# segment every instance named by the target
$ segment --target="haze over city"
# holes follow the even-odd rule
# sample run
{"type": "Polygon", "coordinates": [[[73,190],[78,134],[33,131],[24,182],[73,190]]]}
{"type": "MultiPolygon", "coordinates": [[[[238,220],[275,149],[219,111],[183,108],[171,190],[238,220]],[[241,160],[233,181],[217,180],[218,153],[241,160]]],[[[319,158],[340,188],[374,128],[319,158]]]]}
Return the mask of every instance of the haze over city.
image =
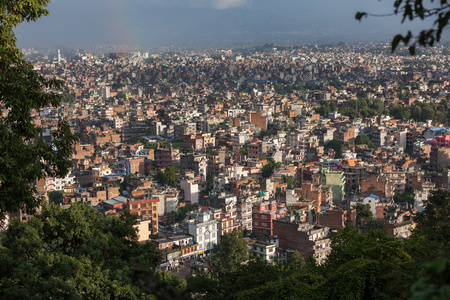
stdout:
{"type": "Polygon", "coordinates": [[[89,45],[106,45],[117,44],[148,47],[157,47],[161,46],[237,42],[279,42],[283,41],[304,42],[327,42],[334,41],[357,42],[388,42],[394,34],[404,33],[409,29],[415,30],[431,24],[406,22],[402,27],[399,17],[371,17],[359,22],[354,17],[357,11],[366,11],[379,14],[393,13],[393,1],[357,0],[346,0],[342,1],[326,0],[308,1],[286,0],[277,1],[269,0],[142,0],[127,1],[123,0],[67,0],[52,2],[48,7],[50,15],[30,24],[22,24],[16,31],[19,47],[75,47],[89,45]]]}

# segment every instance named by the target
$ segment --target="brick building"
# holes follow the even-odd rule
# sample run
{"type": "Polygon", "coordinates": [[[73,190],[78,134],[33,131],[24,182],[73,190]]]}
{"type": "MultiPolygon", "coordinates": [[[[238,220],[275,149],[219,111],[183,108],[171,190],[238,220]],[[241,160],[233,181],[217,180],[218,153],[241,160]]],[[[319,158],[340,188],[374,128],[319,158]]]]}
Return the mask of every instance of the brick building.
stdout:
{"type": "Polygon", "coordinates": [[[299,223],[293,222],[287,218],[286,219],[273,220],[273,229],[274,235],[277,235],[279,239],[279,246],[285,248],[298,250],[301,255],[306,258],[312,256],[319,264],[323,262],[331,251],[331,243],[328,237],[329,227],[314,225],[307,223],[299,223]]]}

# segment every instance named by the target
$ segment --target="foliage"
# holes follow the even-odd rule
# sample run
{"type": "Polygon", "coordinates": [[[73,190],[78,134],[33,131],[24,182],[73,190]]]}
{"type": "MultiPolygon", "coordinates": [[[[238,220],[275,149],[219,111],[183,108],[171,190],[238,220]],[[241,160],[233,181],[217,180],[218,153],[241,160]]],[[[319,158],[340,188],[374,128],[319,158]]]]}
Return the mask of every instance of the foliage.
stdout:
{"type": "Polygon", "coordinates": [[[236,299],[248,294],[247,291],[251,289],[267,285],[271,281],[280,279],[287,274],[287,270],[283,271],[278,265],[270,265],[260,258],[254,258],[233,271],[218,274],[208,273],[201,271],[197,273],[193,276],[188,278],[188,287],[191,293],[202,295],[198,298],[209,299],[236,299]]]}
{"type": "Polygon", "coordinates": [[[368,146],[368,148],[372,149],[374,148],[374,144],[373,143],[369,138],[367,135],[361,134],[356,137],[355,142],[356,145],[363,145],[363,144],[368,146]]]}
{"type": "Polygon", "coordinates": [[[239,149],[240,153],[245,156],[246,155],[248,155],[248,147],[246,143],[244,146],[239,149]]]}
{"type": "Polygon", "coordinates": [[[288,188],[294,188],[298,185],[298,181],[295,180],[293,176],[289,176],[283,175],[282,179],[283,183],[286,183],[288,188]]]}
{"type": "Polygon", "coordinates": [[[450,191],[439,190],[433,191],[431,195],[425,203],[425,210],[415,218],[418,233],[426,235],[429,239],[440,242],[446,242],[450,241],[450,224],[448,216],[450,215],[450,191]]]}
{"type": "Polygon", "coordinates": [[[412,192],[407,192],[403,193],[395,193],[394,196],[394,201],[397,202],[406,202],[413,206],[414,202],[414,193],[412,192]]]}
{"type": "Polygon", "coordinates": [[[48,192],[48,196],[50,204],[51,203],[53,203],[58,205],[63,203],[64,197],[64,193],[61,191],[50,191],[52,192],[48,192]]]}
{"type": "Polygon", "coordinates": [[[269,164],[264,165],[262,169],[262,176],[263,178],[267,178],[271,176],[273,172],[273,170],[279,168],[281,164],[274,161],[276,160],[273,159],[269,159],[271,160],[267,163],[269,164]]]}
{"type": "Polygon", "coordinates": [[[331,236],[331,244],[332,250],[322,269],[326,279],[324,283],[325,298],[341,299],[345,298],[360,299],[405,298],[408,294],[407,284],[414,278],[413,266],[414,260],[404,251],[402,241],[391,236],[380,230],[372,230],[368,232],[363,232],[348,226],[337,234],[331,236]]]}
{"type": "Polygon", "coordinates": [[[211,257],[211,261],[213,272],[218,273],[231,272],[239,269],[242,263],[247,261],[249,257],[249,251],[246,240],[243,239],[243,234],[242,230],[236,230],[232,232],[224,235],[220,239],[220,243],[214,247],[211,257]]]}
{"type": "Polygon", "coordinates": [[[187,289],[187,285],[186,280],[182,280],[178,279],[177,275],[173,274],[168,271],[159,271],[155,273],[155,278],[160,281],[162,282],[166,282],[168,286],[169,287],[176,290],[181,291],[183,291],[187,289]]]}
{"type": "Polygon", "coordinates": [[[330,101],[325,100],[321,100],[319,108],[316,109],[316,113],[319,113],[321,116],[326,117],[327,117],[329,113],[331,113],[338,110],[337,109],[337,108],[334,102],[335,101],[329,100],[330,101]]]}
{"type": "Polygon", "coordinates": [[[142,244],[136,241],[135,218],[128,212],[119,217],[114,216],[103,219],[95,210],[84,204],[72,204],[70,209],[64,210],[54,205],[43,205],[42,214],[33,218],[25,224],[16,219],[12,220],[0,249],[0,298],[5,299],[20,298],[24,299],[53,298],[82,299],[80,298],[101,299],[119,298],[124,299],[150,299],[151,295],[145,294],[134,281],[132,268],[133,264],[145,269],[153,268],[160,260],[160,254],[151,242],[142,244]]]}
{"type": "Polygon", "coordinates": [[[288,256],[287,264],[287,268],[293,270],[300,270],[304,268],[306,263],[304,258],[296,249],[292,254],[288,256]]]}
{"type": "Polygon", "coordinates": [[[168,185],[172,187],[176,187],[178,183],[178,167],[174,166],[168,166],[165,170],[164,172],[160,171],[158,171],[155,177],[158,183],[164,185],[168,185]]]}
{"type": "Polygon", "coordinates": [[[48,13],[45,8],[49,1],[45,0],[35,1],[16,0],[0,3],[0,104],[9,112],[0,116],[0,178],[0,220],[9,211],[17,211],[23,209],[32,214],[42,201],[42,197],[35,197],[37,191],[34,185],[34,181],[49,176],[64,176],[72,164],[66,159],[71,156],[72,148],[78,137],[71,132],[69,124],[63,120],[59,121],[57,128],[52,134],[53,140],[51,144],[46,144],[44,140],[36,137],[40,135],[41,129],[34,124],[31,112],[49,106],[58,107],[62,97],[53,93],[43,92],[48,89],[59,89],[64,83],[54,79],[48,80],[35,71],[32,64],[24,60],[22,55],[16,47],[16,41],[13,29],[23,21],[31,22],[48,13]]]}
{"type": "Polygon", "coordinates": [[[411,119],[423,122],[427,120],[432,120],[441,123],[445,124],[448,116],[446,107],[444,102],[437,104],[433,102],[428,103],[426,102],[419,102],[415,101],[411,106],[404,107],[398,104],[393,103],[389,105],[388,111],[389,115],[397,119],[411,119]]]}
{"type": "Polygon", "coordinates": [[[338,140],[335,137],[333,140],[329,141],[325,144],[325,149],[329,149],[330,148],[334,150],[335,152],[335,158],[342,158],[342,149],[343,143],[338,140]]]}
{"type": "Polygon", "coordinates": [[[356,210],[356,215],[358,219],[371,219],[374,217],[369,204],[367,204],[357,203],[353,208],[357,209],[356,210]]]}
{"type": "MultiPolygon", "coordinates": [[[[408,46],[409,54],[414,55],[416,51],[416,46],[419,45],[426,47],[428,46],[432,47],[435,43],[440,41],[443,31],[447,27],[450,17],[450,5],[447,0],[438,1],[410,0],[396,0],[394,3],[394,9],[393,13],[388,15],[401,15],[403,24],[406,20],[411,21],[419,19],[423,21],[426,20],[430,20],[434,22],[431,28],[422,30],[416,36],[410,31],[404,35],[399,34],[394,37],[391,44],[393,53],[401,42],[406,46],[408,46]]],[[[358,21],[367,16],[381,16],[364,12],[358,12],[355,17],[358,21]]]]}

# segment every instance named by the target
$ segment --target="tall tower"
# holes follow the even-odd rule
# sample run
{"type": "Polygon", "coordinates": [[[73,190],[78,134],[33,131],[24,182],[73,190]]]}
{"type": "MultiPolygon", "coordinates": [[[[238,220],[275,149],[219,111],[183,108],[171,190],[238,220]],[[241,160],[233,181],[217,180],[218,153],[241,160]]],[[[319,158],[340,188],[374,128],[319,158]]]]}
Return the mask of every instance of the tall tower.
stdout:
{"type": "Polygon", "coordinates": [[[61,58],[60,49],[58,49],[58,64],[62,63],[61,62],[61,58]]]}

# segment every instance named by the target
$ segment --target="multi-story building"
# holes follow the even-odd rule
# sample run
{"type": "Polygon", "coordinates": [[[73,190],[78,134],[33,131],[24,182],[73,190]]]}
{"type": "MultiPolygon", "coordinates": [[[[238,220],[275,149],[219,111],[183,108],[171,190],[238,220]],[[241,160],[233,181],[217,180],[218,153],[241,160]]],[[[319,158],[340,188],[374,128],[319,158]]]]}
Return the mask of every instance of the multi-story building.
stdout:
{"type": "MultiPolygon", "coordinates": [[[[218,220],[214,220],[214,212],[211,210],[199,210],[201,211],[196,211],[191,214],[192,219],[187,220],[189,234],[193,236],[196,243],[198,243],[198,251],[203,252],[212,250],[214,245],[218,243],[219,234],[218,227],[218,220]]],[[[204,253],[198,253],[199,255],[204,253]]]]}
{"type": "Polygon", "coordinates": [[[250,248],[253,256],[260,257],[266,261],[268,263],[273,263],[276,256],[276,245],[269,243],[261,241],[256,241],[250,248]]]}
{"type": "Polygon", "coordinates": [[[332,190],[332,197],[333,201],[338,201],[342,200],[345,194],[345,179],[344,172],[342,171],[333,171],[328,168],[324,167],[323,167],[321,171],[322,173],[322,185],[324,185],[331,186],[332,190]]]}
{"type": "Polygon", "coordinates": [[[161,168],[165,168],[169,166],[175,166],[179,165],[180,161],[180,154],[179,149],[172,149],[170,148],[168,149],[159,148],[155,150],[155,163],[157,167],[161,168]]]}
{"type": "Polygon", "coordinates": [[[206,179],[207,171],[207,158],[206,154],[200,153],[187,153],[185,154],[181,154],[180,157],[180,172],[191,171],[193,171],[198,175],[204,179],[206,179]]]}
{"type": "Polygon", "coordinates": [[[298,223],[288,218],[284,219],[274,220],[274,234],[278,236],[279,240],[279,246],[285,248],[298,250],[301,255],[305,257],[312,256],[316,261],[319,264],[323,263],[328,255],[331,251],[331,242],[328,237],[329,227],[314,225],[307,223],[298,223]]]}
{"type": "Polygon", "coordinates": [[[236,208],[237,216],[236,215],[237,222],[242,228],[251,231],[253,230],[253,226],[252,209],[253,205],[252,201],[248,198],[239,198],[236,204],[236,208]]]}
{"type": "Polygon", "coordinates": [[[65,186],[71,186],[75,184],[75,176],[71,175],[71,173],[68,173],[64,178],[56,177],[46,177],[46,190],[49,191],[63,191],[65,186]]]}
{"type": "Polygon", "coordinates": [[[253,231],[260,234],[264,234],[270,236],[274,235],[273,228],[273,221],[283,217],[287,214],[287,210],[285,205],[280,203],[276,200],[270,200],[253,204],[253,231]]]}

